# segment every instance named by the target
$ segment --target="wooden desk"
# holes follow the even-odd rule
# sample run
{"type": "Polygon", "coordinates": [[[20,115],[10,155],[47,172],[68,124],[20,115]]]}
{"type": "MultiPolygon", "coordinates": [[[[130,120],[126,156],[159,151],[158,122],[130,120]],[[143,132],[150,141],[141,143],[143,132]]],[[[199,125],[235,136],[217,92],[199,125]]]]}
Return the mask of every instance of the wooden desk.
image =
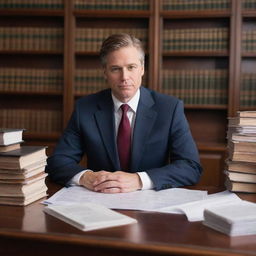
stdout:
{"type": "MultiPolygon", "coordinates": [[[[159,256],[166,255],[229,255],[256,255],[256,235],[250,236],[236,237],[232,238],[203,226],[202,222],[188,222],[185,216],[169,214],[144,212],[140,211],[119,211],[139,220],[137,224],[117,227],[87,232],[83,232],[43,212],[44,206],[37,202],[25,207],[0,206],[0,256],[14,255],[25,256],[31,255],[36,256],[48,255],[46,256],[56,255],[67,256],[78,255],[96,255],[113,256],[139,255],[148,256],[155,255],[159,256]]],[[[256,202],[256,195],[243,194],[241,198],[256,202]]],[[[49,193],[52,194],[60,188],[55,185],[50,185],[49,193]]]]}

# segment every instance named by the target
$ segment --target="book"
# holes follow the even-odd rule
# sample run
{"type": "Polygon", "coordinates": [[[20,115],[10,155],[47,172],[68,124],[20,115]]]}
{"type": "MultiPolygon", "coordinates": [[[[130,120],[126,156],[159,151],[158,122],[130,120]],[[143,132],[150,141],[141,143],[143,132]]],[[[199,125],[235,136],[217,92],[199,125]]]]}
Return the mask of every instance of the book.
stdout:
{"type": "Polygon", "coordinates": [[[225,183],[226,188],[230,191],[235,192],[241,192],[252,193],[256,193],[256,185],[255,183],[241,182],[232,181],[228,178],[226,178],[225,183]]]}
{"type": "Polygon", "coordinates": [[[230,126],[237,125],[252,126],[256,126],[256,118],[248,117],[232,117],[234,118],[229,118],[229,122],[228,123],[230,126]]]}
{"type": "Polygon", "coordinates": [[[13,197],[11,196],[18,197],[25,197],[30,195],[44,188],[46,188],[45,181],[45,176],[43,175],[42,174],[41,178],[37,179],[34,181],[30,183],[25,184],[19,183],[14,183],[10,184],[6,183],[1,183],[0,186],[0,196],[3,197],[13,197]]]}
{"type": "Polygon", "coordinates": [[[117,226],[130,224],[137,223],[137,220],[117,212],[113,210],[109,209],[102,205],[91,203],[83,203],[79,204],[59,205],[52,204],[44,208],[44,212],[45,212],[81,230],[86,231],[104,228],[113,227],[117,226]]]}
{"type": "Polygon", "coordinates": [[[19,149],[7,152],[1,152],[0,155],[0,168],[5,169],[20,169],[25,168],[25,167],[43,160],[47,158],[46,153],[46,147],[42,146],[23,146],[19,149]]]}
{"type": "Polygon", "coordinates": [[[254,133],[255,134],[247,133],[243,134],[239,133],[233,133],[231,136],[232,141],[237,141],[252,142],[256,142],[256,134],[254,133]]]}
{"type": "Polygon", "coordinates": [[[231,181],[241,182],[256,183],[256,173],[254,174],[244,173],[229,171],[225,170],[224,172],[225,174],[229,179],[231,181]]]}
{"type": "Polygon", "coordinates": [[[0,179],[5,179],[7,180],[12,179],[10,180],[15,179],[24,180],[34,176],[41,173],[45,171],[45,169],[46,161],[45,164],[43,164],[39,166],[32,169],[11,170],[1,169],[0,170],[0,179]]]}
{"type": "Polygon", "coordinates": [[[239,111],[237,112],[238,116],[239,117],[243,117],[256,118],[256,111],[239,111]]]}
{"type": "Polygon", "coordinates": [[[0,145],[5,146],[13,144],[22,142],[22,136],[24,129],[16,129],[0,128],[0,145]]]}
{"type": "Polygon", "coordinates": [[[25,178],[17,179],[19,178],[13,179],[0,178],[0,186],[1,188],[1,184],[21,184],[25,185],[26,184],[30,184],[38,180],[40,180],[46,177],[48,174],[44,172],[40,172],[42,173],[39,173],[31,177],[24,179],[25,178]]]}
{"type": "Polygon", "coordinates": [[[245,173],[249,173],[256,174],[256,164],[254,163],[241,162],[237,161],[233,161],[227,160],[226,162],[227,166],[227,170],[232,171],[245,173]]]}
{"type": "Polygon", "coordinates": [[[13,143],[15,144],[5,145],[7,146],[1,145],[0,146],[0,152],[7,152],[21,148],[20,147],[20,143],[13,143]]]}
{"type": "MultiPolygon", "coordinates": [[[[241,152],[256,152],[256,142],[237,141],[231,141],[228,143],[229,151],[230,149],[233,153],[234,151],[241,152]]],[[[256,140],[256,135],[255,138],[256,140]]]]}
{"type": "Polygon", "coordinates": [[[47,196],[47,190],[48,188],[46,186],[39,190],[26,196],[0,196],[0,204],[5,205],[12,205],[21,206],[25,206],[35,201],[43,198],[47,196]]]}
{"type": "Polygon", "coordinates": [[[203,223],[204,225],[221,232],[230,236],[235,236],[252,235],[256,234],[256,204],[242,200],[242,201],[216,207],[206,208],[204,211],[204,219],[203,223]]]}
{"type": "Polygon", "coordinates": [[[245,162],[249,162],[256,163],[256,152],[239,152],[235,151],[233,152],[229,152],[229,157],[231,160],[245,162]]]}

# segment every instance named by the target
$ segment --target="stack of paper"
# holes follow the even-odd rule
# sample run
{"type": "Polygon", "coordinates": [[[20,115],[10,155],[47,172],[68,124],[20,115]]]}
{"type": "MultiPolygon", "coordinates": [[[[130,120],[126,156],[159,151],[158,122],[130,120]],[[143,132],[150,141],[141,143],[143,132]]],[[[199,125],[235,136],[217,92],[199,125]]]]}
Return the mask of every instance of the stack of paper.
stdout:
{"type": "Polygon", "coordinates": [[[214,206],[205,210],[204,213],[204,220],[203,224],[216,230],[224,233],[231,236],[251,235],[256,234],[256,204],[245,201],[241,201],[239,202],[227,205],[223,205],[218,207],[214,206]]]}
{"type": "Polygon", "coordinates": [[[90,203],[84,203],[80,204],[60,205],[50,205],[44,208],[45,212],[69,224],[74,226],[79,229],[86,231],[104,228],[130,224],[137,223],[137,220],[107,208],[101,205],[90,203]]]}

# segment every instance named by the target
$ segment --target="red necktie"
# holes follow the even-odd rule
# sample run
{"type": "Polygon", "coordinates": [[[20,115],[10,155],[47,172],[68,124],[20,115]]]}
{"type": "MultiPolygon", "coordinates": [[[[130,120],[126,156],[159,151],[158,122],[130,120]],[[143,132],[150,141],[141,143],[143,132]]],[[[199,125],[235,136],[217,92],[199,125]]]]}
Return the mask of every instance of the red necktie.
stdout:
{"type": "Polygon", "coordinates": [[[130,107],[126,104],[122,104],[121,107],[123,114],[119,125],[117,139],[117,144],[121,169],[121,170],[125,171],[129,170],[130,155],[131,145],[131,129],[129,120],[127,116],[127,112],[129,108],[130,107]]]}

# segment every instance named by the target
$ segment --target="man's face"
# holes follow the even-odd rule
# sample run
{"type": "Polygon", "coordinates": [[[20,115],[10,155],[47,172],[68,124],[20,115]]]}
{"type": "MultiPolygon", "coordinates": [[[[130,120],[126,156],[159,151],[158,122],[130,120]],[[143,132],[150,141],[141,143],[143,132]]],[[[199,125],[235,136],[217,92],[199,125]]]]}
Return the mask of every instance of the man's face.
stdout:
{"type": "Polygon", "coordinates": [[[112,90],[113,95],[122,102],[128,102],[135,94],[141,85],[142,77],[144,73],[144,67],[141,62],[140,57],[141,56],[139,52],[136,48],[132,46],[133,47],[125,47],[110,53],[106,56],[106,65],[104,69],[104,74],[108,84],[112,90]]]}

